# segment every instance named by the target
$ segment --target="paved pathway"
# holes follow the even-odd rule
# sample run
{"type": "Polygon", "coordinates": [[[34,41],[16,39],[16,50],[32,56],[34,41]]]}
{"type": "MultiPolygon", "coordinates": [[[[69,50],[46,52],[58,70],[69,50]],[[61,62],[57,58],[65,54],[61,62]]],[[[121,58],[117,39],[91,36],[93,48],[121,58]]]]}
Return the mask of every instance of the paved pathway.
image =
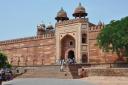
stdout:
{"type": "Polygon", "coordinates": [[[22,78],[20,79],[15,79],[11,81],[5,82],[4,81],[2,85],[94,85],[92,84],[91,84],[85,81],[81,80],[74,79],[76,80],[70,79],[50,79],[46,78],[48,79],[40,78],[23,78],[25,79],[22,78]]]}

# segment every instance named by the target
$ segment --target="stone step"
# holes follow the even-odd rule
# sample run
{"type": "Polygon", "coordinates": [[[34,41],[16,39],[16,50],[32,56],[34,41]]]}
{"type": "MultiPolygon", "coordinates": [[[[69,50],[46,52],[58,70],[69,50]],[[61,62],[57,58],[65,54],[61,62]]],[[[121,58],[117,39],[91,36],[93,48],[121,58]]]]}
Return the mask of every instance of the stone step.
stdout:
{"type": "Polygon", "coordinates": [[[33,67],[28,67],[24,68],[28,71],[26,73],[22,74],[23,75],[16,77],[19,78],[63,78],[67,79],[78,78],[78,68],[81,66],[77,65],[71,65],[64,67],[64,72],[60,72],[60,65],[50,65],[48,66],[33,67]]]}
{"type": "Polygon", "coordinates": [[[68,78],[69,79],[70,78],[71,80],[72,77],[70,73],[71,72],[55,72],[57,73],[53,72],[37,72],[39,73],[35,72],[30,72],[32,73],[26,73],[21,76],[17,77],[20,78],[39,78],[37,77],[41,78],[39,77],[48,78],[55,78],[53,77],[58,78],[68,78]]]}

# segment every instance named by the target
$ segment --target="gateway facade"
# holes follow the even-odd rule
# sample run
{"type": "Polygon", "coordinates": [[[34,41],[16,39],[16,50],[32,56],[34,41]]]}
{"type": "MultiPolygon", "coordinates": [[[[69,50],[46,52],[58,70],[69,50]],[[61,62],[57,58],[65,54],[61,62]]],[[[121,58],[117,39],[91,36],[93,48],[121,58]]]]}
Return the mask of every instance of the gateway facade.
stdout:
{"type": "Polygon", "coordinates": [[[109,53],[104,53],[97,45],[96,40],[97,36],[101,30],[104,26],[104,24],[100,22],[96,25],[90,22],[89,22],[88,18],[85,17],[89,14],[87,14],[85,9],[80,3],[79,5],[75,10],[73,14],[74,18],[75,19],[69,19],[66,12],[65,12],[62,7],[61,10],[58,12],[56,17],[55,18],[57,21],[55,25],[55,29],[52,25],[47,26],[47,27],[43,24],[38,25],[37,28],[37,35],[32,37],[21,38],[19,39],[15,39],[3,41],[0,42],[0,50],[5,53],[8,57],[9,62],[13,65],[24,66],[31,66],[46,65],[57,64],[57,61],[58,63],[60,59],[68,60],[67,59],[75,60],[77,64],[78,63],[97,63],[114,62],[117,60],[117,56],[113,54],[109,53]]]}

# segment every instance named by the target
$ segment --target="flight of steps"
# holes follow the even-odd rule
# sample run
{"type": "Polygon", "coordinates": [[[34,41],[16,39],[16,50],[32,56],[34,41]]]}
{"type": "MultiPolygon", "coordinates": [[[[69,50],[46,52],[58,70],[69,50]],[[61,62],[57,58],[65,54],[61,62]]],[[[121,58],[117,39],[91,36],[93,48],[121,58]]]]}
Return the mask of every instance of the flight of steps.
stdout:
{"type": "Polygon", "coordinates": [[[78,70],[79,66],[73,65],[67,66],[65,67],[63,72],[60,72],[60,65],[45,65],[47,66],[33,67],[26,67],[24,68],[28,70],[23,74],[17,77],[18,78],[54,78],[69,79],[73,79],[76,78],[74,79],[79,78],[78,75],[78,70]]]}

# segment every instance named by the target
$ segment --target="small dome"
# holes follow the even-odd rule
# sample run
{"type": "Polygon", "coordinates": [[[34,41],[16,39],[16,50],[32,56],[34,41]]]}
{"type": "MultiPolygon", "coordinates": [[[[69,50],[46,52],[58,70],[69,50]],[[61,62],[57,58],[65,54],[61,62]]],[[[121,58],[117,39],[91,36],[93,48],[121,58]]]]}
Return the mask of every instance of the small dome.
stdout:
{"type": "Polygon", "coordinates": [[[73,14],[74,17],[83,17],[87,16],[86,10],[85,9],[81,4],[80,2],[79,5],[75,10],[73,14]]]}
{"type": "Polygon", "coordinates": [[[37,29],[45,29],[45,24],[41,23],[37,25],[37,29]]]}
{"type": "Polygon", "coordinates": [[[40,26],[41,27],[45,28],[45,24],[41,23],[40,26]]]}
{"type": "Polygon", "coordinates": [[[51,25],[48,25],[46,29],[50,30],[55,28],[51,25]]]}
{"type": "Polygon", "coordinates": [[[62,7],[61,10],[58,12],[56,17],[55,18],[57,21],[60,20],[64,21],[62,20],[68,20],[69,18],[68,19],[67,14],[63,9],[62,7]]]}
{"type": "Polygon", "coordinates": [[[37,31],[45,31],[45,28],[43,28],[39,27],[38,29],[37,27],[37,31]]]}
{"type": "Polygon", "coordinates": [[[45,29],[45,24],[43,23],[41,23],[37,25],[37,36],[43,35],[44,34],[46,30],[45,29]]]}
{"type": "Polygon", "coordinates": [[[78,4],[80,5],[76,8],[74,13],[85,13],[85,9],[81,4],[81,3],[78,4]]]}
{"type": "Polygon", "coordinates": [[[45,31],[45,24],[41,23],[37,25],[37,30],[40,31],[45,31]]]}
{"type": "Polygon", "coordinates": [[[57,17],[67,17],[67,14],[63,9],[62,7],[61,10],[57,13],[57,17]]]}

